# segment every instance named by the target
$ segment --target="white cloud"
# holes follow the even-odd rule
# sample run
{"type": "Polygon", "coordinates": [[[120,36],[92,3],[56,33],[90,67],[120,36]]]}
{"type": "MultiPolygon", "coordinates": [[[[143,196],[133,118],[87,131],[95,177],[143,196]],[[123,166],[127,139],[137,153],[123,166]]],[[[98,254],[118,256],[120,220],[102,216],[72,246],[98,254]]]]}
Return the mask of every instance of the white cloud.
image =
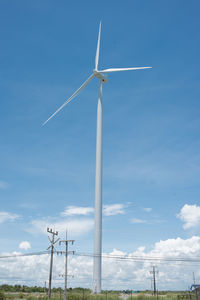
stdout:
{"type": "Polygon", "coordinates": [[[188,229],[200,225],[200,206],[195,205],[191,205],[185,204],[182,208],[179,214],[177,214],[177,217],[186,224],[183,225],[184,230],[185,229],[188,229]]]}
{"type": "Polygon", "coordinates": [[[142,219],[132,218],[131,221],[131,223],[136,224],[140,224],[148,222],[147,221],[142,219]]]}
{"type": "Polygon", "coordinates": [[[146,212],[151,212],[152,210],[152,208],[144,208],[142,209],[146,212]]]}
{"type": "Polygon", "coordinates": [[[19,248],[22,249],[27,250],[31,248],[31,246],[29,242],[27,241],[23,241],[19,244],[19,248]]]}
{"type": "Polygon", "coordinates": [[[172,239],[170,239],[163,241],[162,240],[156,243],[154,248],[151,252],[151,255],[153,255],[157,256],[161,254],[165,257],[169,256],[172,257],[184,257],[186,256],[190,258],[195,257],[195,258],[199,257],[200,251],[200,237],[196,236],[194,236],[190,238],[185,240],[180,238],[172,239]]]}
{"type": "Polygon", "coordinates": [[[67,220],[69,219],[53,220],[49,218],[45,219],[40,219],[34,220],[30,223],[30,227],[25,230],[33,234],[44,233],[42,234],[47,234],[47,227],[53,228],[54,229],[60,233],[64,233],[67,229],[71,236],[79,236],[87,233],[93,229],[93,219],[73,219],[67,220]]]}
{"type": "Polygon", "coordinates": [[[9,221],[13,221],[20,216],[16,215],[18,214],[13,214],[8,212],[0,211],[0,223],[3,223],[9,221]]]}
{"type": "Polygon", "coordinates": [[[124,211],[125,206],[122,204],[114,204],[110,205],[104,205],[103,208],[103,213],[105,216],[109,216],[121,214],[125,214],[125,209],[124,211]]]}
{"type": "Polygon", "coordinates": [[[0,189],[7,189],[9,185],[8,184],[8,183],[4,181],[0,181],[0,189]]]}
{"type": "MultiPolygon", "coordinates": [[[[158,258],[168,259],[172,258],[176,259],[181,258],[196,258],[200,257],[200,237],[194,236],[188,239],[183,239],[179,238],[160,241],[154,244],[151,250],[148,250],[143,246],[138,247],[135,251],[128,253],[118,249],[115,249],[108,254],[111,256],[126,256],[128,259],[121,260],[112,258],[103,258],[102,271],[102,288],[105,289],[150,289],[150,271],[152,268],[152,261],[148,261],[149,257],[156,259],[153,263],[157,265],[159,272],[157,276],[157,284],[159,290],[185,290],[191,281],[191,275],[194,270],[197,278],[200,277],[199,267],[197,263],[173,262],[167,262],[159,261],[158,258]],[[141,257],[148,260],[138,262],[131,259],[133,257],[141,257]]],[[[14,285],[16,279],[18,284],[27,284],[27,280],[32,285],[38,285],[45,281],[48,276],[50,259],[49,255],[43,255],[39,256],[33,256],[13,258],[2,260],[0,266],[0,271],[1,275],[0,284],[12,281],[14,285]],[[12,278],[15,273],[15,279],[12,278]]],[[[92,287],[93,257],[77,256],[69,256],[68,263],[69,273],[74,275],[73,279],[69,278],[69,286],[76,287],[74,286],[92,287]]],[[[63,279],[59,278],[58,274],[62,274],[63,270],[64,256],[54,256],[53,281],[53,286],[58,286],[62,283],[63,279]]],[[[74,246],[73,250],[77,250],[74,246]]],[[[4,255],[7,253],[0,253],[4,255]]]]}
{"type": "Polygon", "coordinates": [[[62,212],[62,215],[66,216],[81,215],[87,215],[93,213],[94,209],[91,207],[84,207],[72,206],[68,206],[64,212],[62,212]]]}
{"type": "MultiPolygon", "coordinates": [[[[70,236],[75,237],[80,236],[86,234],[92,230],[94,226],[94,218],[83,217],[93,212],[93,207],[88,207],[68,206],[65,211],[61,213],[61,217],[55,218],[50,217],[32,220],[29,224],[29,226],[26,226],[25,231],[35,235],[40,234],[47,234],[47,227],[52,228],[60,233],[65,233],[66,229],[69,232],[70,236]],[[77,218],[77,215],[82,215],[82,218],[77,218]]],[[[121,214],[125,213],[124,209],[124,205],[120,204],[113,204],[111,205],[105,205],[103,208],[103,213],[105,216],[109,216],[121,214]]]]}
{"type": "MultiPolygon", "coordinates": [[[[84,207],[72,206],[68,206],[65,211],[61,213],[62,216],[66,216],[83,215],[88,215],[94,212],[94,208],[90,207],[84,207]]],[[[110,216],[114,215],[123,214],[125,213],[125,209],[124,211],[125,206],[122,204],[112,204],[110,205],[104,205],[103,208],[103,214],[106,216],[110,216]]]]}

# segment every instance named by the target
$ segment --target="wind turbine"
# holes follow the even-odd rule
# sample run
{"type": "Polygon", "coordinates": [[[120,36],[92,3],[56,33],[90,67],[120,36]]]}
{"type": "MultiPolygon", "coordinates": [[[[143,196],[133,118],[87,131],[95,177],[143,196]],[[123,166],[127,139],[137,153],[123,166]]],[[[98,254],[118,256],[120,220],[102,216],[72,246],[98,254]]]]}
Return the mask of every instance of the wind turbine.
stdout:
{"type": "Polygon", "coordinates": [[[94,215],[95,219],[94,230],[94,250],[93,273],[93,293],[101,293],[101,274],[102,236],[102,116],[103,112],[102,107],[102,83],[107,82],[107,74],[114,72],[135,70],[148,69],[152,67],[143,67],[121,68],[113,68],[101,70],[98,69],[99,57],[100,44],[101,28],[101,23],[100,21],[95,62],[95,67],[92,74],[89,77],[73,94],[73,95],[62,104],[43,124],[44,125],[68,104],[71,100],[77,96],[79,92],[87,86],[91,80],[95,77],[99,80],[99,92],[97,110],[97,124],[96,147],[96,167],[95,190],[95,206],[94,215]]]}

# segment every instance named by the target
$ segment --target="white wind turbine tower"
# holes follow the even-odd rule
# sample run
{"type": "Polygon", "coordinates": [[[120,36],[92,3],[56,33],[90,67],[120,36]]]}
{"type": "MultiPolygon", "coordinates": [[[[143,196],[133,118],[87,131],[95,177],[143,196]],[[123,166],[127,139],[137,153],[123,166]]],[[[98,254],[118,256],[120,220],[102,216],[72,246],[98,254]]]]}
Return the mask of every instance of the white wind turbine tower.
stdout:
{"type": "Polygon", "coordinates": [[[101,23],[100,21],[96,54],[95,63],[95,68],[90,76],[74,93],[70,98],[63,103],[63,105],[58,108],[43,124],[44,125],[61,110],[83,89],[88,85],[91,80],[95,77],[99,80],[99,91],[97,111],[97,125],[96,148],[96,169],[95,192],[95,209],[94,216],[95,214],[94,237],[94,251],[93,274],[93,293],[101,293],[101,277],[102,243],[102,83],[107,81],[107,74],[113,72],[135,70],[144,69],[148,69],[152,67],[144,67],[122,68],[113,68],[101,70],[98,70],[100,43],[101,27],[101,23]]]}

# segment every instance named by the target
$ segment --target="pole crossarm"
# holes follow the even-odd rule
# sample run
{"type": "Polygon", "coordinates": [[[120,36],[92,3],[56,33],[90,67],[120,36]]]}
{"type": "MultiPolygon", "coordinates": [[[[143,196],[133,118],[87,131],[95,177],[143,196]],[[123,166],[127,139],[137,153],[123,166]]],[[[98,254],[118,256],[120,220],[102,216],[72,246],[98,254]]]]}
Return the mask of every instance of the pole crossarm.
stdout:
{"type": "Polygon", "coordinates": [[[58,235],[58,231],[55,232],[51,229],[47,228],[47,232],[51,233],[53,236],[56,235],[58,235]]]}
{"type": "Polygon", "coordinates": [[[65,276],[69,277],[74,278],[74,275],[66,274],[68,275],[63,274],[59,274],[59,277],[65,277],[65,276]]]}
{"type": "MultiPolygon", "coordinates": [[[[61,254],[60,255],[66,254],[66,251],[56,251],[57,255],[61,254]]],[[[67,254],[70,254],[74,255],[75,253],[75,251],[68,251],[67,254]]]]}
{"type": "Polygon", "coordinates": [[[69,242],[67,243],[72,243],[72,246],[74,244],[75,240],[61,240],[60,239],[59,244],[69,242]]]}

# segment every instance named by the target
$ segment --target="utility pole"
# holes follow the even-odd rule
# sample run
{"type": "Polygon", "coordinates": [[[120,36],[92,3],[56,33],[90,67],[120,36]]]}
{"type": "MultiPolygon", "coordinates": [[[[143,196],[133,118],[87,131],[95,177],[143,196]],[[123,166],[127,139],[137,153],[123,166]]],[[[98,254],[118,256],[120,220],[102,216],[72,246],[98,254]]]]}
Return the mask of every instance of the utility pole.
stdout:
{"type": "Polygon", "coordinates": [[[151,291],[153,295],[153,280],[154,279],[150,278],[151,282],[151,291]]]}
{"type": "Polygon", "coordinates": [[[198,300],[198,288],[196,286],[195,274],[193,271],[193,279],[195,290],[196,300],[198,300]]]}
{"type": "Polygon", "coordinates": [[[47,290],[46,285],[46,280],[45,282],[44,292],[46,295],[47,290]]]}
{"type": "Polygon", "coordinates": [[[58,238],[55,242],[55,235],[56,237],[58,235],[58,231],[55,232],[51,229],[47,228],[47,232],[52,234],[52,240],[48,235],[49,240],[51,244],[47,249],[47,250],[51,249],[50,267],[49,278],[49,282],[48,295],[48,299],[50,299],[51,295],[51,287],[52,277],[53,263],[53,259],[54,249],[56,252],[55,246],[54,248],[55,243],[60,239],[58,238]]]}
{"type": "Polygon", "coordinates": [[[68,278],[67,266],[68,254],[70,253],[74,254],[76,252],[74,251],[68,251],[68,245],[70,242],[73,246],[74,240],[67,240],[67,230],[66,232],[66,240],[60,240],[59,242],[60,246],[62,243],[65,243],[66,248],[64,253],[64,251],[57,251],[57,254],[65,254],[65,268],[64,283],[65,281],[64,290],[64,300],[67,300],[67,276],[68,278]]]}
{"type": "Polygon", "coordinates": [[[153,293],[155,297],[156,295],[156,291],[157,293],[156,288],[156,279],[155,274],[159,272],[155,270],[155,266],[152,266],[153,270],[152,268],[152,271],[150,271],[150,274],[154,275],[153,276],[153,284],[154,290],[153,293]]]}
{"type": "Polygon", "coordinates": [[[148,277],[147,279],[149,279],[151,283],[150,284],[150,290],[152,293],[153,295],[153,287],[152,282],[153,284],[152,277],[148,277]]]}

